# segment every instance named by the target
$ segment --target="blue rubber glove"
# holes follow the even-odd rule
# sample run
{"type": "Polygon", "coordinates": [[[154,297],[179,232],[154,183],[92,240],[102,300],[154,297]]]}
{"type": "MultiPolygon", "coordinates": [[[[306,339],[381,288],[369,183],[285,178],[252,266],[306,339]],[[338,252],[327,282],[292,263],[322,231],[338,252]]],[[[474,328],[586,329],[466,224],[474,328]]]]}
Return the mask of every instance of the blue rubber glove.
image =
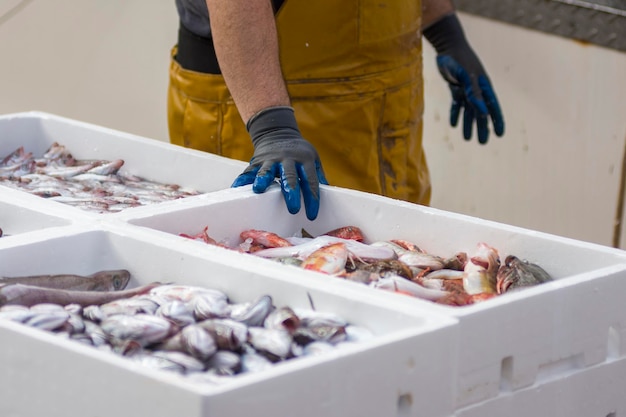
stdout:
{"type": "Polygon", "coordinates": [[[254,193],[263,193],[274,181],[278,177],[288,211],[292,214],[298,213],[301,207],[301,200],[300,193],[302,192],[306,215],[309,220],[313,220],[318,216],[320,198],[319,189],[319,183],[328,184],[323,171],[320,159],[313,145],[302,137],[297,125],[293,108],[286,106],[279,106],[265,109],[254,115],[247,123],[247,129],[251,136],[254,147],[254,153],[249,165],[235,180],[231,187],[235,187],[252,184],[254,193]]]}
{"type": "Polygon", "coordinates": [[[452,95],[452,104],[450,114],[450,123],[453,127],[457,125],[461,109],[464,109],[463,135],[466,140],[471,139],[474,120],[477,127],[478,139],[481,144],[486,144],[489,136],[488,119],[490,115],[496,136],[502,136],[504,132],[504,121],[500,106],[488,76],[480,61],[468,43],[456,14],[450,14],[430,26],[423,31],[424,35],[437,51],[437,65],[442,76],[448,82],[452,95]]]}

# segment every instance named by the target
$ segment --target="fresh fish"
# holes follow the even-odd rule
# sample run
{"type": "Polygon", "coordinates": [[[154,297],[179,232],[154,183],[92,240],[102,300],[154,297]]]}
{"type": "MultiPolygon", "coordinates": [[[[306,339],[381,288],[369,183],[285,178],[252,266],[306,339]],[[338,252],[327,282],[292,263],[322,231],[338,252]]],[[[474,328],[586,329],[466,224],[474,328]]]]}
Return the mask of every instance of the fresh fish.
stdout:
{"type": "Polygon", "coordinates": [[[7,284],[0,287],[0,306],[8,304],[17,304],[26,306],[30,306],[41,303],[53,303],[61,305],[74,304],[78,304],[83,306],[94,305],[99,305],[119,299],[126,298],[146,293],[156,286],[160,285],[158,282],[135,288],[109,292],[79,291],[44,288],[20,284],[7,284]]]}
{"type": "Polygon", "coordinates": [[[209,371],[219,375],[234,375],[240,372],[241,368],[241,356],[235,353],[227,350],[219,350],[206,362],[207,368],[209,371]]]}
{"type": "Polygon", "coordinates": [[[160,285],[153,288],[149,293],[151,297],[154,296],[168,300],[177,300],[185,302],[189,302],[195,297],[200,295],[226,300],[229,298],[221,291],[202,287],[182,285],[167,284],[165,285],[160,285]]]}
{"type": "Polygon", "coordinates": [[[466,293],[470,295],[483,294],[496,294],[496,277],[500,264],[500,259],[497,250],[483,242],[479,242],[474,253],[468,261],[464,269],[463,285],[466,293]]]}
{"type": "Polygon", "coordinates": [[[55,311],[39,312],[35,312],[35,315],[34,315],[23,322],[26,325],[44,330],[48,330],[51,331],[61,327],[66,323],[69,318],[69,313],[68,313],[62,309],[55,311]]]}
{"type": "Polygon", "coordinates": [[[83,334],[85,330],[85,324],[83,319],[80,315],[73,313],[68,312],[69,315],[68,319],[62,328],[66,331],[71,335],[78,334],[83,334]]]}
{"type": "Polygon", "coordinates": [[[289,307],[283,307],[276,309],[268,315],[264,322],[264,327],[271,329],[278,329],[285,330],[291,334],[297,329],[300,324],[300,319],[293,310],[289,307]]]}
{"type": "Polygon", "coordinates": [[[179,326],[182,327],[195,323],[195,319],[193,313],[184,302],[177,300],[172,300],[162,305],[156,310],[155,314],[160,317],[170,320],[179,326]]]}
{"type": "Polygon", "coordinates": [[[121,168],[125,161],[118,159],[113,161],[107,162],[102,162],[91,168],[86,171],[86,173],[99,175],[110,176],[117,173],[117,171],[121,168]]]}
{"type": "Polygon", "coordinates": [[[9,154],[4,157],[0,162],[0,167],[9,167],[23,162],[33,157],[31,153],[26,153],[24,147],[20,145],[16,150],[9,154]]]}
{"type": "Polygon", "coordinates": [[[196,295],[189,301],[185,304],[191,312],[196,321],[200,321],[211,318],[225,318],[229,316],[230,312],[230,306],[227,299],[220,295],[216,296],[213,294],[204,292],[196,295]]]}
{"type": "Polygon", "coordinates": [[[389,242],[399,246],[404,249],[410,251],[424,252],[418,245],[413,242],[403,239],[391,239],[389,242]]]}
{"type": "Polygon", "coordinates": [[[438,270],[443,268],[444,259],[438,256],[422,252],[414,251],[408,251],[399,256],[397,259],[404,263],[410,267],[416,267],[422,269],[438,270]]]}
{"type": "Polygon", "coordinates": [[[542,268],[538,265],[518,258],[512,255],[506,256],[505,263],[498,270],[496,278],[496,287],[498,295],[506,292],[532,286],[551,281],[552,277],[542,268]]]}
{"type": "Polygon", "coordinates": [[[322,325],[346,327],[348,325],[348,321],[336,314],[331,312],[312,310],[314,309],[294,308],[294,311],[300,319],[300,325],[305,327],[322,325]]]}
{"type": "Polygon", "coordinates": [[[249,229],[251,230],[246,230],[240,233],[240,237],[242,241],[244,241],[249,238],[252,239],[253,243],[259,244],[267,248],[271,248],[291,246],[291,244],[287,240],[272,232],[253,229],[249,229]]]}
{"type": "Polygon", "coordinates": [[[322,234],[325,235],[345,239],[354,240],[362,243],[365,239],[362,231],[359,227],[355,226],[343,226],[322,234]]]}
{"type": "Polygon", "coordinates": [[[37,313],[32,311],[27,307],[18,305],[5,305],[0,308],[0,319],[5,319],[17,322],[24,322],[34,316],[37,313]]]}
{"type": "Polygon", "coordinates": [[[445,296],[448,292],[427,288],[399,276],[388,276],[370,284],[372,287],[389,291],[406,294],[419,298],[430,300],[436,300],[445,296]]]}
{"type": "Polygon", "coordinates": [[[85,333],[74,333],[70,334],[70,339],[90,346],[94,346],[93,341],[91,337],[85,333]]]}
{"type": "Polygon", "coordinates": [[[204,329],[200,326],[196,325],[188,325],[181,332],[184,351],[194,357],[204,362],[214,355],[218,348],[214,338],[204,329]]]}
{"type": "Polygon", "coordinates": [[[348,257],[348,252],[346,244],[342,242],[338,242],[327,245],[313,252],[312,254],[305,258],[301,265],[303,269],[319,272],[331,275],[339,274],[345,271],[345,267],[348,257]]]}
{"type": "Polygon", "coordinates": [[[382,260],[378,260],[365,262],[356,262],[356,269],[374,273],[379,277],[384,277],[390,274],[401,276],[407,279],[412,279],[414,274],[408,265],[400,260],[396,259],[386,259],[382,260]]]}
{"type": "Polygon", "coordinates": [[[211,334],[202,327],[196,324],[185,326],[182,330],[159,345],[158,349],[170,351],[177,351],[185,353],[204,362],[216,353],[218,347],[216,342],[211,334]]]}
{"type": "Polygon", "coordinates": [[[163,341],[170,333],[172,329],[172,324],[168,320],[147,314],[125,315],[120,314],[108,317],[101,323],[101,328],[111,341],[122,342],[129,340],[133,340],[143,346],[163,341]]]}
{"type": "Polygon", "coordinates": [[[55,143],[39,158],[35,158],[21,147],[0,160],[0,181],[6,186],[87,210],[101,213],[118,211],[139,205],[156,203],[199,194],[199,192],[172,184],[161,184],[130,174],[123,175],[118,171],[124,163],[120,158],[112,161],[100,160],[76,160],[63,145],[55,143]]]}
{"type": "Polygon", "coordinates": [[[287,330],[279,329],[270,329],[259,327],[250,327],[248,341],[257,351],[267,356],[270,360],[274,362],[285,359],[289,356],[291,349],[292,338],[287,330]]]}
{"type": "Polygon", "coordinates": [[[118,291],[124,289],[130,280],[130,273],[126,270],[120,269],[118,270],[109,270],[101,271],[86,276],[65,274],[53,275],[45,275],[14,277],[0,277],[0,284],[21,284],[38,287],[55,289],[79,291],[118,291]]]}
{"type": "Polygon", "coordinates": [[[440,269],[428,273],[423,276],[424,279],[436,279],[447,280],[462,279],[464,276],[464,271],[455,270],[451,269],[440,269]]]}
{"type": "Polygon", "coordinates": [[[99,308],[103,315],[106,317],[118,314],[125,314],[130,315],[142,313],[153,314],[159,308],[158,304],[149,298],[141,296],[141,297],[134,296],[129,298],[124,298],[116,300],[100,305],[99,308]]]}
{"type": "Polygon", "coordinates": [[[209,319],[198,322],[198,325],[207,331],[214,339],[219,349],[234,351],[238,351],[248,339],[248,327],[240,322],[228,319],[209,319]]]}
{"type": "Polygon", "coordinates": [[[230,319],[244,324],[248,326],[262,326],[267,317],[273,309],[272,298],[268,295],[264,295],[249,303],[245,303],[238,306],[231,312],[230,319]]]}
{"type": "Polygon", "coordinates": [[[84,320],[85,330],[85,334],[90,337],[93,345],[97,347],[102,346],[108,346],[107,337],[105,333],[99,325],[89,320],[84,320]]]}
{"type": "Polygon", "coordinates": [[[348,251],[357,258],[370,259],[390,259],[395,257],[395,254],[391,248],[387,247],[380,247],[365,244],[355,240],[345,239],[337,237],[323,235],[312,239],[306,238],[291,238],[287,239],[294,244],[289,246],[264,249],[254,252],[254,255],[269,258],[273,258],[296,257],[300,259],[304,259],[320,248],[327,246],[333,243],[344,243],[348,251]]]}
{"type": "Polygon", "coordinates": [[[81,305],[75,304],[68,304],[64,306],[64,308],[65,310],[72,314],[82,315],[83,311],[83,307],[81,305]]]}
{"type": "Polygon", "coordinates": [[[99,305],[88,305],[83,308],[83,317],[96,323],[100,323],[106,316],[102,310],[99,305]]]}
{"type": "Polygon", "coordinates": [[[463,252],[458,252],[453,257],[447,258],[443,261],[443,269],[451,269],[461,271],[463,271],[467,262],[468,258],[467,253],[463,252]]]}
{"type": "Polygon", "coordinates": [[[320,324],[313,326],[301,326],[293,333],[293,340],[302,345],[307,345],[313,342],[325,342],[333,344],[345,341],[347,337],[345,326],[341,326],[326,324],[320,324]]]}

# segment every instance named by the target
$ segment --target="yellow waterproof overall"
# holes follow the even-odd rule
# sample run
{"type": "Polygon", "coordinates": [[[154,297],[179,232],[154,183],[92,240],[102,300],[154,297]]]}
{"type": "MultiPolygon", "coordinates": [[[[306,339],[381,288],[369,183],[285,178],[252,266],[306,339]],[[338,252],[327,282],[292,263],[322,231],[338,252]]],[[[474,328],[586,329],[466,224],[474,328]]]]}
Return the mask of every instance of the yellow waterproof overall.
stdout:
{"type": "MultiPolygon", "coordinates": [[[[421,51],[421,3],[415,0],[287,0],[277,14],[277,20],[281,65],[301,132],[318,150],[329,184],[383,195],[425,205],[429,204],[431,191],[429,174],[422,145],[423,89],[421,51]]],[[[253,150],[250,138],[221,75],[206,74],[183,69],[175,60],[176,46],[172,52],[168,98],[168,118],[170,138],[172,143],[246,161],[250,160],[253,150]]]]}

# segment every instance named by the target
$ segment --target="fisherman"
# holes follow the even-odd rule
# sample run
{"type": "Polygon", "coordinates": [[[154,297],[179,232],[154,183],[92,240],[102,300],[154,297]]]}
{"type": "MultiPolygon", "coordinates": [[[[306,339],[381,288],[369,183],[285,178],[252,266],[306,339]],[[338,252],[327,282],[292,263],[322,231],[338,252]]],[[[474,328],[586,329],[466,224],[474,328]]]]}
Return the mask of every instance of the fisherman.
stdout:
{"type": "Polygon", "coordinates": [[[346,187],[426,205],[430,202],[431,184],[422,142],[423,91],[421,34],[431,43],[437,52],[438,69],[452,92],[450,123],[455,127],[463,109],[463,137],[470,140],[475,124],[479,143],[487,143],[490,117],[496,136],[504,134],[504,121],[496,95],[481,62],[468,43],[450,0],[176,0],[180,21],[177,45],[172,50],[168,99],[168,120],[171,143],[250,162],[249,166],[233,182],[234,187],[252,184],[253,192],[262,193],[278,177],[289,213],[297,213],[301,206],[301,191],[307,217],[312,221],[319,213],[319,183],[346,187]]]}

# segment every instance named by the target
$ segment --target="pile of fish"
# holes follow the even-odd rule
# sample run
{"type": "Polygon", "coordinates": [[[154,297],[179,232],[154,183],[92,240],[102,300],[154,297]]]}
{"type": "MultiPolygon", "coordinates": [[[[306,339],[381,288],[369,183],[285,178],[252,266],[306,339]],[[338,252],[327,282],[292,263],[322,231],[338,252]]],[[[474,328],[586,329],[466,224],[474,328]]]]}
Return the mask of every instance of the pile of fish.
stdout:
{"type": "Polygon", "coordinates": [[[272,232],[252,229],[240,232],[241,241],[235,248],[209,237],[207,225],[200,233],[193,235],[181,233],[180,236],[278,261],[287,264],[357,282],[376,288],[409,295],[447,305],[462,306],[480,302],[502,294],[550,281],[552,277],[540,266],[509,254],[502,263],[498,250],[483,242],[479,242],[472,253],[460,252],[450,257],[443,257],[426,252],[412,242],[397,239],[366,244],[362,231],[356,226],[341,227],[315,237],[302,230],[300,236],[282,237],[272,232]]]}
{"type": "Polygon", "coordinates": [[[124,289],[131,278],[127,270],[100,271],[90,276],[62,275],[5,278],[0,280],[0,319],[7,319],[52,332],[69,339],[122,355],[131,360],[152,368],[176,372],[199,382],[220,383],[237,374],[265,370],[280,362],[309,355],[315,355],[373,337],[368,329],[353,325],[337,315],[308,309],[293,309],[287,306],[275,307],[270,295],[263,295],[249,302],[233,303],[223,291],[193,286],[154,283],[132,289],[124,289]]]}
{"type": "Polygon", "coordinates": [[[54,142],[41,158],[36,158],[22,146],[4,157],[0,162],[0,184],[49,199],[98,213],[117,212],[127,208],[145,205],[197,195],[197,191],[183,188],[174,184],[162,184],[137,176],[118,172],[125,162],[120,159],[111,161],[103,160],[76,160],[65,147],[54,142]]]}

